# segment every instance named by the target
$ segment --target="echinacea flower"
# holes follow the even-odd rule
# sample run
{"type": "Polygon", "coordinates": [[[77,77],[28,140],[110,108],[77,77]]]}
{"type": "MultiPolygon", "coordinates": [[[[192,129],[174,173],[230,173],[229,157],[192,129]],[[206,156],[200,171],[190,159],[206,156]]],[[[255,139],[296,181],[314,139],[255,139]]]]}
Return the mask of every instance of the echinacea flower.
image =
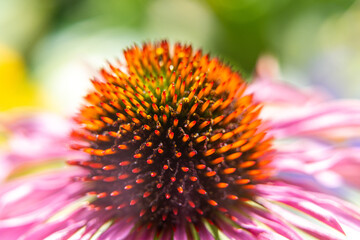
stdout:
{"type": "MultiPolygon", "coordinates": [[[[0,234],[7,239],[216,239],[227,237],[231,239],[299,239],[310,237],[321,239],[346,239],[348,233],[360,232],[360,211],[349,203],[325,193],[320,183],[316,189],[284,177],[289,168],[281,166],[286,163],[286,154],[279,156],[273,137],[296,136],[296,125],[309,119],[290,121],[281,128],[269,120],[263,121],[259,115],[266,101],[261,101],[261,91],[250,92],[241,76],[217,59],[193,50],[191,46],[176,44],[172,47],[165,41],[136,46],[124,51],[126,65],[109,65],[108,69],[101,70],[99,78],[93,80],[94,89],[84,98],[88,103],[75,118],[79,126],[72,132],[72,148],[86,153],[78,158],[67,161],[72,166],[35,177],[20,178],[4,185],[0,190],[0,234]]],[[[302,179],[311,178],[308,161],[297,161],[298,171],[302,173],[302,179]]],[[[311,117],[316,118],[316,112],[311,117]]]]}

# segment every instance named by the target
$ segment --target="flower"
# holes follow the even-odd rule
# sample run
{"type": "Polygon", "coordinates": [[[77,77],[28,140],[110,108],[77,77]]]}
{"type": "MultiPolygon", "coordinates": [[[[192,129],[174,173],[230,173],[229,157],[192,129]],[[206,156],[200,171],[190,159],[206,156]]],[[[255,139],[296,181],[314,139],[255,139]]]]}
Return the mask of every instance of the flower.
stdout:
{"type": "MultiPolygon", "coordinates": [[[[294,158],[296,151],[288,153],[276,142],[281,138],[302,136],[306,134],[326,135],[324,128],[309,129],[300,126],[310,119],[316,119],[320,112],[313,112],[306,118],[300,114],[286,124],[270,117],[259,117],[262,107],[268,108],[267,101],[272,100],[273,94],[262,100],[261,94],[278,85],[259,81],[247,89],[247,85],[239,75],[217,59],[193,50],[191,46],[178,44],[172,47],[165,41],[131,47],[124,52],[126,65],[109,65],[108,69],[102,69],[98,78],[93,80],[94,89],[85,98],[88,104],[82,107],[75,119],[78,125],[72,133],[72,148],[85,153],[77,159],[68,160],[69,167],[35,177],[28,176],[4,184],[0,189],[0,234],[9,239],[218,239],[225,235],[231,239],[303,239],[310,236],[321,239],[345,239],[360,230],[360,211],[349,203],[327,193],[327,187],[318,182],[312,185],[302,183],[286,175],[295,171],[285,162],[294,158]]],[[[297,171],[304,182],[312,177],[310,169],[313,162],[296,160],[297,171]]],[[[289,93],[289,88],[279,90],[279,95],[289,93]]],[[[293,91],[295,100],[302,95],[293,91]]],[[[280,95],[274,103],[282,102],[280,95]]],[[[327,160],[316,159],[319,164],[327,160]]]]}

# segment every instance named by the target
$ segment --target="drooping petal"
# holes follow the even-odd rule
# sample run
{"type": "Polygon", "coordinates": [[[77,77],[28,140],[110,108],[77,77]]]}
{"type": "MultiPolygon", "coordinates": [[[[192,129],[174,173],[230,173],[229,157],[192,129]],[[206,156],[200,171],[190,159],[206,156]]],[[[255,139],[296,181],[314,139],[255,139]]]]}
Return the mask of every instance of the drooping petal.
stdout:
{"type": "Polygon", "coordinates": [[[215,238],[212,235],[205,226],[204,224],[200,224],[198,228],[198,232],[200,239],[205,239],[212,240],[215,238]]]}
{"type": "Polygon", "coordinates": [[[179,225],[178,223],[176,230],[175,228],[174,236],[174,240],[177,240],[186,239],[186,228],[183,221],[180,221],[179,225]]]}
{"type": "Polygon", "coordinates": [[[325,103],[317,104],[296,109],[296,113],[290,114],[286,113],[286,110],[277,112],[277,116],[282,116],[282,119],[277,119],[273,117],[270,124],[273,134],[278,137],[309,136],[315,136],[328,139],[339,139],[359,137],[360,123],[360,102],[355,100],[349,101],[329,101],[325,103]]]}
{"type": "Polygon", "coordinates": [[[7,236],[12,237],[19,236],[28,231],[33,227],[45,221],[55,214],[56,212],[79,199],[83,195],[85,190],[81,184],[72,182],[70,178],[82,172],[80,171],[62,171],[32,178],[22,178],[16,181],[11,182],[5,185],[0,188],[0,230],[1,236],[7,236]]]}
{"type": "Polygon", "coordinates": [[[346,239],[346,237],[338,232],[337,232],[333,230],[324,228],[314,223],[314,221],[310,221],[305,218],[299,216],[290,212],[290,211],[284,209],[277,205],[267,201],[263,201],[262,203],[266,208],[270,210],[275,214],[287,220],[291,225],[316,238],[324,240],[333,240],[346,239]]]}
{"type": "Polygon", "coordinates": [[[86,225],[86,218],[80,217],[81,218],[80,222],[78,218],[83,215],[84,208],[80,210],[76,211],[75,210],[72,214],[61,221],[57,221],[49,223],[38,224],[32,229],[22,235],[19,239],[22,240],[39,240],[48,238],[51,239],[68,239],[80,229],[86,225]]]}
{"type": "MultiPolygon", "coordinates": [[[[357,146],[347,146],[343,144],[333,144],[329,142],[322,142],[311,139],[306,139],[305,138],[295,141],[289,141],[277,144],[277,152],[272,163],[277,170],[283,175],[288,173],[311,174],[312,178],[324,186],[330,188],[337,189],[342,187],[345,182],[354,186],[360,186],[360,181],[358,177],[358,170],[360,162],[360,148],[357,146]]],[[[296,181],[297,184],[301,184],[305,182],[296,181]]]]}
{"type": "Polygon", "coordinates": [[[104,233],[100,235],[98,239],[101,240],[108,240],[117,239],[121,240],[130,239],[129,236],[130,233],[134,226],[133,222],[127,222],[123,220],[119,220],[110,226],[104,233]]]}
{"type": "MultiPolygon", "coordinates": [[[[318,91],[315,95],[315,91],[310,89],[304,90],[300,90],[282,82],[278,82],[273,79],[255,79],[249,87],[247,91],[254,94],[254,98],[258,101],[263,103],[267,106],[275,107],[277,109],[278,107],[287,108],[291,106],[305,106],[310,103],[317,103],[322,102],[328,97],[324,94],[319,94],[318,91]]],[[[279,117],[278,115],[274,117],[279,117]]]]}
{"type": "Polygon", "coordinates": [[[223,221],[217,221],[217,223],[219,226],[221,231],[230,239],[235,240],[239,239],[248,240],[255,240],[256,238],[250,233],[240,228],[236,228],[223,221]]]}
{"type": "Polygon", "coordinates": [[[343,226],[345,225],[354,229],[360,231],[360,212],[358,208],[341,200],[325,194],[307,191],[300,188],[282,183],[275,183],[272,185],[258,185],[259,194],[263,196],[263,199],[274,201],[285,205],[308,215],[316,219],[339,232],[344,234],[343,226]]]}
{"type": "Polygon", "coordinates": [[[0,120],[0,126],[4,132],[4,134],[7,138],[6,147],[0,149],[0,162],[2,169],[0,172],[0,180],[5,179],[13,170],[22,166],[29,167],[26,165],[36,163],[44,166],[46,162],[57,160],[64,158],[76,158],[84,155],[74,151],[70,151],[68,145],[69,136],[72,126],[70,121],[54,114],[42,113],[31,113],[19,116],[14,114],[10,114],[0,120]]]}
{"type": "Polygon", "coordinates": [[[264,119],[269,121],[273,132],[276,137],[281,137],[319,135],[317,136],[332,138],[359,137],[360,121],[360,106],[358,100],[333,100],[323,91],[315,88],[301,89],[282,82],[278,81],[280,77],[277,71],[278,66],[276,60],[270,57],[263,57],[258,61],[256,74],[252,83],[246,91],[253,94],[255,100],[263,103],[264,107],[261,115],[264,119]]]}
{"type": "Polygon", "coordinates": [[[300,240],[302,239],[291,227],[288,223],[283,220],[278,218],[274,215],[265,210],[262,210],[258,208],[253,207],[249,207],[245,208],[244,206],[244,211],[250,216],[260,222],[266,225],[272,229],[278,234],[288,239],[296,240],[300,240]]]}

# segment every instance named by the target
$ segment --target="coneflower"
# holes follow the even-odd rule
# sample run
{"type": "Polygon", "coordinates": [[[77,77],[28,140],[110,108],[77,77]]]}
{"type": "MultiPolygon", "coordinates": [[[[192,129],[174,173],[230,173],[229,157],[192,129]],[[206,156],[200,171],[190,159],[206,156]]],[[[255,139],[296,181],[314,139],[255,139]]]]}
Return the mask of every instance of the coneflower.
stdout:
{"type": "MultiPolygon", "coordinates": [[[[69,160],[68,164],[76,166],[35,178],[22,179],[7,184],[0,189],[0,225],[0,235],[14,239],[134,239],[218,239],[226,237],[232,239],[303,239],[311,236],[320,239],[346,239],[346,233],[360,231],[360,212],[348,203],[321,192],[321,185],[309,187],[286,180],[279,173],[288,169],[281,166],[286,156],[280,157],[272,143],[277,132],[270,129],[259,116],[263,102],[253,99],[253,94],[248,94],[247,85],[239,74],[217,59],[203,54],[200,50],[194,51],[191,46],[178,44],[172,47],[165,41],[133,47],[124,52],[126,64],[109,64],[107,68],[100,71],[99,78],[93,80],[94,89],[84,98],[88,103],[75,118],[78,125],[72,133],[72,148],[85,153],[79,160],[69,160]]],[[[307,162],[299,162],[298,166],[304,180],[308,179],[307,162]]]]}
{"type": "Polygon", "coordinates": [[[261,106],[252,102],[252,95],[243,95],[246,85],[239,75],[217,59],[193,50],[191,46],[176,44],[171,55],[169,45],[165,41],[160,43],[144,44],[142,48],[134,47],[125,51],[127,66],[126,73],[112,65],[106,70],[101,71],[102,79],[92,81],[96,90],[85,96],[90,105],[82,108],[77,120],[83,126],[82,130],[77,131],[73,134],[88,143],[86,146],[73,146],[91,155],[87,161],[71,161],[70,163],[89,170],[89,174],[81,178],[89,189],[88,194],[95,197],[90,202],[90,208],[97,210],[105,209],[113,214],[115,218],[124,218],[134,220],[138,226],[153,229],[158,235],[183,225],[187,233],[191,234],[191,228],[201,229],[206,221],[216,225],[221,217],[233,218],[232,209],[253,199],[255,184],[269,177],[268,164],[271,160],[271,139],[267,138],[260,119],[258,117],[261,106]]]}

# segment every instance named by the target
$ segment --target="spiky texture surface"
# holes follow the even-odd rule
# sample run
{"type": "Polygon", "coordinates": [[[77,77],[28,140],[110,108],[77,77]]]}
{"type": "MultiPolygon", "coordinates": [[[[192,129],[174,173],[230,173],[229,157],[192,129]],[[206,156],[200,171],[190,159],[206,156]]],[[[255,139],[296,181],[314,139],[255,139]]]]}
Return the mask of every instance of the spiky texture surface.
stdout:
{"type": "Polygon", "coordinates": [[[125,51],[126,69],[122,70],[118,67],[110,64],[108,69],[101,70],[102,79],[92,80],[95,90],[85,97],[89,105],[82,108],[76,119],[81,127],[73,133],[73,137],[87,144],[72,146],[91,155],[88,160],[68,162],[89,169],[89,175],[81,178],[90,188],[89,194],[95,196],[89,205],[96,210],[103,209],[112,211],[115,217],[130,217],[142,225],[153,226],[160,231],[168,227],[175,227],[183,222],[192,222],[195,226],[204,219],[210,222],[220,214],[227,215],[230,209],[253,197],[252,189],[256,183],[268,177],[269,173],[267,166],[271,159],[269,152],[271,145],[271,139],[267,139],[261,121],[258,117],[261,107],[253,102],[251,95],[244,95],[246,84],[239,75],[217,59],[193,50],[191,46],[175,44],[172,49],[166,41],[135,46],[125,51]]]}

